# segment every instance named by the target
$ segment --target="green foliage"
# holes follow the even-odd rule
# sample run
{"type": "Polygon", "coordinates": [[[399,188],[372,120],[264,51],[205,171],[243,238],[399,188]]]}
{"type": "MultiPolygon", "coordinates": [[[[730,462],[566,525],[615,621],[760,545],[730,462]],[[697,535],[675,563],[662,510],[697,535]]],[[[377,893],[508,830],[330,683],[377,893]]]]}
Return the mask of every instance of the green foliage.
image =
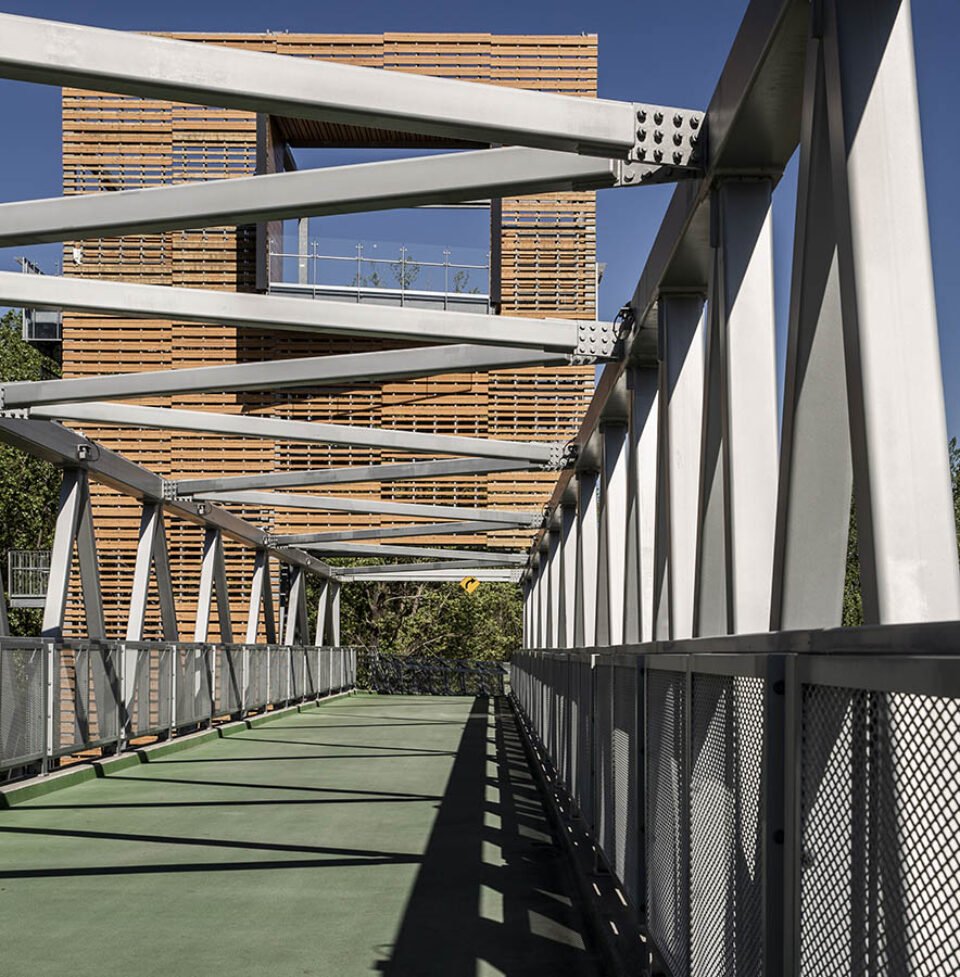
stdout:
{"type": "MultiPolygon", "coordinates": [[[[851,506],[843,603],[842,626],[858,626],[863,624],[863,615],[857,522],[855,502],[851,501],[851,506]]],[[[960,558],[960,445],[954,436],[948,444],[955,528],[958,551],[958,558],[960,558]]]]}
{"type": "MultiPolygon", "coordinates": [[[[361,645],[388,654],[430,654],[449,658],[506,659],[521,643],[522,607],[519,589],[514,583],[483,582],[473,594],[468,594],[456,583],[406,582],[383,583],[372,581],[344,583],[341,595],[341,638],[344,644],[361,645]]],[[[313,629],[318,583],[311,580],[308,585],[313,629]]],[[[344,565],[364,565],[386,561],[360,559],[331,561],[344,565]]]]}
{"type": "MultiPolygon", "coordinates": [[[[5,580],[8,565],[7,554],[10,549],[41,549],[51,547],[59,496],[60,474],[54,466],[0,441],[0,565],[5,580]]],[[[0,320],[0,381],[34,380],[59,374],[59,368],[55,362],[43,356],[21,338],[21,317],[19,312],[9,311],[0,320]]],[[[41,612],[36,610],[10,609],[11,633],[28,636],[39,633],[41,612]]]]}

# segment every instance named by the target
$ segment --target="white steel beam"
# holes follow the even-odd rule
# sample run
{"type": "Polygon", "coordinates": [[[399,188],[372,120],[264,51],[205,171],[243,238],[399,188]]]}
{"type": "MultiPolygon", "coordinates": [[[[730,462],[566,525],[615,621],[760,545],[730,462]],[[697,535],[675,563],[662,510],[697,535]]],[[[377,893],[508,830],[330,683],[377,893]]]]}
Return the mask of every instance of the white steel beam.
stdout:
{"type": "MultiPolygon", "coordinates": [[[[436,582],[458,582],[466,576],[471,576],[482,582],[505,582],[518,583],[522,571],[515,568],[474,567],[465,571],[459,568],[451,569],[447,566],[441,570],[420,570],[421,564],[399,564],[394,567],[395,573],[386,572],[375,575],[374,582],[378,583],[415,581],[436,582]]],[[[341,568],[337,578],[341,583],[362,582],[368,578],[362,575],[355,577],[352,568],[341,568]]]]}
{"type": "Polygon", "coordinates": [[[332,579],[328,582],[329,598],[329,621],[331,644],[335,647],[339,647],[341,642],[341,585],[339,580],[332,579]]]}
{"type": "Polygon", "coordinates": [[[326,642],[327,628],[329,617],[328,609],[329,605],[329,580],[322,580],[320,583],[317,611],[314,645],[318,647],[324,646],[326,642]]]}
{"type": "Polygon", "coordinates": [[[770,179],[722,181],[718,190],[720,288],[718,311],[721,317],[722,422],[726,552],[729,577],[727,634],[762,633],[769,625],[777,497],[778,457],[778,403],[776,364],[771,187],[770,179]]]}
{"type": "Polygon", "coordinates": [[[606,422],[600,428],[603,458],[600,476],[599,515],[600,521],[597,584],[597,601],[596,644],[601,645],[618,645],[623,643],[624,571],[625,566],[627,526],[628,436],[627,425],[619,422],[606,422]]]}
{"type": "Polygon", "coordinates": [[[396,556],[420,558],[450,559],[454,560],[473,559],[480,563],[511,564],[522,565],[526,563],[526,558],[522,554],[485,551],[408,546],[340,543],[302,543],[302,548],[326,553],[333,556],[370,557],[391,557],[396,556]]]}
{"type": "Polygon", "coordinates": [[[429,479],[454,475],[467,475],[509,471],[520,471],[535,467],[537,463],[499,459],[452,458],[442,460],[298,471],[265,473],[249,475],[177,480],[178,495],[185,496],[195,493],[255,489],[269,489],[338,484],[356,484],[368,482],[388,482],[404,480],[429,479]]]}
{"type": "Polygon", "coordinates": [[[296,644],[299,637],[299,644],[306,644],[308,640],[306,597],[305,591],[306,585],[306,575],[304,570],[298,567],[294,569],[287,601],[287,611],[283,641],[284,645],[291,646],[296,644]]]}
{"type": "MultiPolygon", "coordinates": [[[[30,419],[66,420],[99,424],[209,433],[240,437],[263,438],[311,443],[356,445],[434,454],[446,452],[481,457],[536,461],[547,466],[559,460],[560,446],[544,442],[524,442],[430,434],[392,429],[368,428],[237,414],[222,414],[204,411],[192,411],[103,402],[41,406],[28,409],[30,419]]],[[[217,498],[215,493],[196,494],[195,498],[217,498]]]]}
{"type": "Polygon", "coordinates": [[[577,473],[578,510],[577,545],[577,582],[575,600],[575,629],[574,638],[576,647],[594,647],[596,636],[596,620],[599,529],[597,496],[598,472],[584,470],[577,473]]]}
{"type": "MultiPolygon", "coordinates": [[[[446,560],[417,563],[394,563],[374,564],[341,568],[338,572],[335,579],[344,579],[344,576],[355,578],[370,576],[377,576],[395,571],[399,571],[421,573],[433,570],[471,570],[491,565],[479,563],[476,559],[463,559],[461,560],[446,560]]],[[[457,579],[470,574],[461,573],[457,579]]]]}
{"type": "Polygon", "coordinates": [[[227,587],[222,532],[215,527],[207,527],[204,540],[197,613],[193,641],[202,643],[208,640],[210,618],[214,593],[216,597],[220,637],[221,643],[232,643],[233,639],[229,597],[227,587]]]}
{"type": "Polygon", "coordinates": [[[704,389],[704,296],[666,293],[660,296],[658,307],[660,346],[659,389],[659,446],[657,481],[657,507],[653,634],[656,639],[690,637],[693,629],[699,478],[699,461],[704,389]]]}
{"type": "Polygon", "coordinates": [[[383,514],[424,518],[448,518],[452,520],[481,520],[489,524],[491,529],[498,527],[536,526],[542,522],[542,516],[538,513],[522,513],[518,511],[471,508],[362,499],[261,492],[235,492],[231,493],[204,494],[201,498],[212,498],[220,502],[294,509],[298,508],[370,514],[383,514]]]}
{"type": "Polygon", "coordinates": [[[630,407],[628,463],[628,510],[624,585],[624,643],[634,643],[653,640],[653,620],[655,561],[656,492],[658,405],[658,371],[654,368],[634,368],[629,371],[630,407]]]}
{"type": "Polygon", "coordinates": [[[910,0],[879,0],[869,5],[825,0],[824,55],[837,234],[849,413],[857,511],[864,622],[873,625],[960,618],[960,584],[948,457],[945,447],[947,438],[924,177],[910,0]]]}
{"type": "Polygon", "coordinates": [[[559,647],[559,618],[561,594],[560,557],[559,551],[560,539],[559,527],[554,526],[550,528],[548,536],[547,565],[547,606],[546,647],[555,648],[559,647]]]}
{"type": "Polygon", "coordinates": [[[821,40],[812,37],[808,51],[799,172],[783,406],[777,527],[770,623],[771,630],[837,627],[841,624],[853,477],[848,416],[835,213],[821,40]]]}
{"type": "Polygon", "coordinates": [[[559,601],[559,612],[557,616],[558,647],[569,648],[574,647],[574,625],[576,601],[577,531],[576,505],[568,503],[560,507],[560,538],[559,561],[560,588],[559,601]]]}
{"type": "Polygon", "coordinates": [[[159,502],[145,502],[142,512],[126,634],[126,641],[139,641],[143,639],[151,568],[155,571],[161,614],[162,633],[164,641],[175,641],[179,639],[175,605],[170,574],[162,507],[159,502]]]}
{"type": "Polygon", "coordinates": [[[262,548],[256,551],[248,613],[246,635],[245,639],[247,644],[257,644],[262,607],[266,644],[276,644],[277,636],[268,551],[262,548]]]}
{"type": "Polygon", "coordinates": [[[312,217],[546,192],[590,190],[616,185],[622,165],[615,161],[526,148],[509,147],[323,168],[149,188],[114,191],[0,204],[0,247],[146,233],[312,217]]]}
{"type": "Polygon", "coordinates": [[[0,272],[0,303],[18,307],[54,309],[144,318],[162,318],[248,327],[410,340],[417,342],[463,343],[543,349],[588,356],[611,357],[616,341],[612,322],[550,318],[536,319],[406,307],[391,308],[345,301],[317,301],[313,299],[118,282],[83,278],[0,272]]]}
{"type": "MultiPolygon", "coordinates": [[[[508,529],[509,526],[476,520],[463,522],[439,522],[373,527],[361,529],[285,535],[273,537],[271,541],[277,545],[302,545],[315,542],[321,543],[354,540],[466,534],[487,533],[508,529]]],[[[530,526],[527,514],[521,514],[523,517],[514,528],[530,526]]]]}
{"type": "Polygon", "coordinates": [[[485,143],[524,145],[599,155],[624,156],[635,146],[636,106],[630,103],[574,97],[395,72],[304,58],[288,57],[4,14],[0,16],[0,76],[13,79],[287,116],[413,132],[485,143]]]}
{"type": "Polygon", "coordinates": [[[567,354],[508,347],[461,344],[447,345],[215,366],[52,380],[26,381],[0,384],[0,408],[13,409],[49,404],[95,400],[134,399],[142,397],[204,392],[275,389],[309,386],[361,384],[386,379],[416,378],[441,374],[546,365],[567,365],[571,359],[567,354]]]}
{"type": "Polygon", "coordinates": [[[548,533],[543,542],[540,553],[540,567],[538,591],[539,595],[539,618],[537,647],[542,649],[549,648],[550,620],[550,579],[549,544],[549,535],[548,533]]]}

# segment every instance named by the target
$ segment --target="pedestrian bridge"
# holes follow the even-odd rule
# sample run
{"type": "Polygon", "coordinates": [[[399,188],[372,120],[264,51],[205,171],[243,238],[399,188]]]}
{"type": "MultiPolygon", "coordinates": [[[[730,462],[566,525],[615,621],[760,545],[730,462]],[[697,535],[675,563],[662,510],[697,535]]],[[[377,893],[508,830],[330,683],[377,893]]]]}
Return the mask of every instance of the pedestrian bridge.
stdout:
{"type": "Polygon", "coordinates": [[[0,246],[69,241],[568,191],[641,192],[646,184],[677,183],[636,287],[612,321],[469,313],[0,271],[0,303],[17,307],[400,341],[404,348],[261,362],[0,384],[0,439],[64,470],[40,634],[12,637],[0,589],[0,858],[0,974],[321,974],[472,975],[636,974],[663,977],[954,977],[960,968],[960,567],[949,461],[909,0],[752,0],[706,109],[564,96],[0,15],[0,77],[437,137],[476,148],[404,160],[0,204],[0,246]],[[357,694],[356,652],[340,637],[340,587],[371,581],[460,579],[514,581],[523,595],[523,644],[511,655],[509,695],[430,696],[396,695],[357,694]],[[594,395],[571,441],[522,441],[395,428],[182,408],[200,395],[350,385],[367,381],[602,364],[594,395]],[[165,478],[80,432],[104,426],[355,447],[379,453],[375,465],[165,478]],[[496,508],[291,493],[294,488],[548,470],[557,478],[543,509],[496,508]],[[116,539],[95,522],[91,482],[136,499],[143,512],[122,631],[104,612],[98,553],[116,539]],[[772,194],[796,153],[798,186],[783,384],[777,383],[772,194]],[[203,529],[197,592],[175,594],[165,527],[174,519],[203,529]],[[269,513],[284,508],[384,517],[384,526],[275,535],[269,513]],[[527,552],[355,543],[356,539],[526,532],[527,552]],[[854,502],[862,627],[840,628],[854,502]],[[226,573],[225,538],[248,553],[244,641],[234,640],[237,575],[226,573]],[[284,616],[276,626],[271,565],[290,568],[284,616]],[[335,567],[314,554],[427,559],[335,567]],[[319,579],[316,627],[309,627],[307,577],[319,579]]]}

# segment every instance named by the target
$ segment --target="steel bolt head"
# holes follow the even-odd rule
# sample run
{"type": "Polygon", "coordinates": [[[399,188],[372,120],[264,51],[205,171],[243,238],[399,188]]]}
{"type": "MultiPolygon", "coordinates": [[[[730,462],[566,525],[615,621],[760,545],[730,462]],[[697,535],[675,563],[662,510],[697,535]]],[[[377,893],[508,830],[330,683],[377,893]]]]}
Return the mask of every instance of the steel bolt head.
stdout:
{"type": "Polygon", "coordinates": [[[647,114],[645,110],[641,108],[637,112],[637,120],[642,123],[646,121],[647,114]]]}
{"type": "Polygon", "coordinates": [[[676,146],[680,146],[682,143],[682,135],[679,133],[674,133],[673,141],[676,146]]]}
{"type": "Polygon", "coordinates": [[[678,165],[682,163],[683,156],[681,152],[675,151],[673,154],[673,159],[674,163],[678,165]]]}
{"type": "Polygon", "coordinates": [[[661,162],[663,158],[663,152],[659,149],[654,152],[654,158],[657,163],[661,162]]]}
{"type": "Polygon", "coordinates": [[[663,139],[663,132],[657,129],[654,134],[654,138],[655,142],[659,144],[663,139]]]}
{"type": "Polygon", "coordinates": [[[624,182],[629,183],[633,181],[634,177],[633,172],[628,170],[624,174],[624,182]]]}
{"type": "Polygon", "coordinates": [[[637,137],[639,141],[645,141],[647,133],[645,129],[641,128],[637,130],[637,137]]]}
{"type": "Polygon", "coordinates": [[[654,120],[657,125],[661,124],[663,120],[663,113],[659,111],[654,113],[654,120]]]}
{"type": "Polygon", "coordinates": [[[700,121],[699,117],[693,115],[690,120],[690,126],[695,129],[699,127],[700,121]]]}
{"type": "Polygon", "coordinates": [[[674,115],[673,120],[675,127],[678,127],[682,126],[683,118],[681,114],[678,113],[674,115]]]}

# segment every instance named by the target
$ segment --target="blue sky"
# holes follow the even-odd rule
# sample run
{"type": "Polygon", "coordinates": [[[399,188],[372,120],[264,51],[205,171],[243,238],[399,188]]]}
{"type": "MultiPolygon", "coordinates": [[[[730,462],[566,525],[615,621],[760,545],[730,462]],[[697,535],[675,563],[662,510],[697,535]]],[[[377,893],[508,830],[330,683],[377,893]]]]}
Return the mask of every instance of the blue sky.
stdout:
{"type": "MultiPolygon", "coordinates": [[[[133,4],[116,0],[5,0],[3,11],[122,29],[297,32],[470,31],[501,33],[596,33],[599,37],[599,92],[602,97],[705,108],[746,6],[746,0],[684,0],[672,3],[650,3],[490,0],[478,5],[445,0],[416,0],[403,4],[374,0],[358,4],[287,0],[275,7],[234,0],[167,0],[162,4],[133,4]]],[[[955,0],[914,0],[913,10],[928,197],[949,433],[960,436],[960,289],[960,191],[955,173],[960,147],[957,107],[960,79],[956,40],[960,35],[960,4],[955,0]]],[[[0,201],[59,195],[60,191],[60,122],[58,89],[0,81],[0,130],[6,135],[0,175],[0,201]]],[[[601,192],[598,197],[598,259],[608,265],[600,296],[600,317],[610,318],[631,294],[669,198],[669,187],[601,192]]],[[[312,237],[432,243],[472,260],[485,245],[486,220],[473,211],[362,215],[311,222],[312,237]]],[[[796,187],[795,160],[775,192],[774,215],[779,350],[783,351],[796,187]]],[[[57,245],[0,251],[0,269],[13,269],[13,254],[26,253],[52,271],[59,254],[57,245]]]]}

